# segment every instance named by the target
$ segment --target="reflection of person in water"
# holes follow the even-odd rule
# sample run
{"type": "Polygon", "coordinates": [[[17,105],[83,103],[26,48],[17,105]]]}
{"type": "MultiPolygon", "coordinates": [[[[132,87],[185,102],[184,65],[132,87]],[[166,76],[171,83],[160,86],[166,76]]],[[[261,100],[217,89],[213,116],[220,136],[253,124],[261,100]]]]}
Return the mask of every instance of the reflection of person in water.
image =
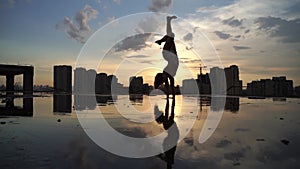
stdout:
{"type": "Polygon", "coordinates": [[[165,42],[162,54],[163,54],[163,58],[168,62],[167,66],[164,68],[163,73],[158,73],[155,78],[154,87],[157,88],[162,84],[165,83],[166,90],[167,94],[167,98],[169,95],[169,83],[168,78],[170,81],[171,91],[174,97],[175,93],[174,88],[174,77],[176,74],[179,64],[174,38],[175,34],[172,32],[171,21],[172,19],[176,19],[178,17],[174,16],[167,16],[167,21],[166,32],[167,34],[161,39],[156,41],[157,44],[161,45],[162,42],[165,42]]]}
{"type": "Polygon", "coordinates": [[[164,153],[160,154],[159,157],[167,163],[167,169],[171,169],[173,164],[174,164],[174,158],[177,145],[177,142],[179,138],[179,131],[175,121],[174,120],[174,116],[175,116],[174,112],[175,104],[175,99],[172,100],[171,113],[169,117],[169,100],[167,99],[165,110],[165,114],[164,114],[159,110],[157,104],[154,108],[155,117],[157,117],[156,120],[158,124],[163,124],[164,129],[167,130],[168,136],[164,139],[163,144],[164,153]]]}

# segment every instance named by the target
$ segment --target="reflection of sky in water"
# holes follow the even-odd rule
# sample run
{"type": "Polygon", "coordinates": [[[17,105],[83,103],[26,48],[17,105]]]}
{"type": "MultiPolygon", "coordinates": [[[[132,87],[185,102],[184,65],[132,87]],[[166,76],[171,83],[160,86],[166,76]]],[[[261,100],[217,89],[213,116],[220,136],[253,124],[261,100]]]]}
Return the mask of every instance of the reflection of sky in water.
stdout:
{"type": "MultiPolygon", "coordinates": [[[[183,105],[181,96],[177,96],[175,111],[175,120],[178,125],[185,126],[189,121],[188,115],[197,116],[196,123],[186,137],[177,145],[174,168],[265,168],[300,168],[300,152],[298,146],[299,140],[300,116],[298,112],[300,108],[300,99],[288,99],[284,102],[276,101],[269,99],[250,100],[246,98],[240,98],[239,106],[234,113],[230,111],[230,106],[226,108],[221,121],[213,135],[203,144],[198,144],[198,138],[210,107],[204,105],[199,112],[185,112],[186,107],[199,105],[200,100],[196,98],[189,98],[183,105]],[[282,140],[290,141],[288,145],[282,144],[282,140]]],[[[1,161],[0,168],[115,168],[166,168],[166,163],[157,157],[138,159],[125,158],[110,154],[93,143],[83,131],[76,117],[76,112],[65,115],[52,113],[52,97],[34,98],[34,110],[33,117],[22,117],[0,118],[0,157],[1,161]],[[56,121],[61,118],[61,122],[56,121]]],[[[129,136],[144,137],[154,136],[164,131],[162,126],[153,122],[142,124],[138,124],[129,121],[116,112],[114,104],[98,106],[111,126],[120,132],[129,136]]],[[[138,102],[130,102],[127,96],[121,96],[115,104],[121,104],[126,107],[130,104],[140,111],[149,110],[147,114],[128,113],[127,116],[136,120],[140,118],[154,118],[153,108],[148,97],[138,102]]],[[[160,110],[164,111],[165,99],[157,103],[160,110]]],[[[15,104],[22,104],[16,99],[15,104]]]]}

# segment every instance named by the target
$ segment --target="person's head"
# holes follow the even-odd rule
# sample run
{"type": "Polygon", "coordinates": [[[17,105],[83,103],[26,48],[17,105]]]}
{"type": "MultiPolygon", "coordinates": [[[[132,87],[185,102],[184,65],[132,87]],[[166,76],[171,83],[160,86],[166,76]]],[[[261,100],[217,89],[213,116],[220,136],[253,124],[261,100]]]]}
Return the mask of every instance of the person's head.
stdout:
{"type": "Polygon", "coordinates": [[[156,77],[155,75],[154,88],[157,89],[162,83],[163,85],[163,74],[161,73],[157,73],[156,77]]]}

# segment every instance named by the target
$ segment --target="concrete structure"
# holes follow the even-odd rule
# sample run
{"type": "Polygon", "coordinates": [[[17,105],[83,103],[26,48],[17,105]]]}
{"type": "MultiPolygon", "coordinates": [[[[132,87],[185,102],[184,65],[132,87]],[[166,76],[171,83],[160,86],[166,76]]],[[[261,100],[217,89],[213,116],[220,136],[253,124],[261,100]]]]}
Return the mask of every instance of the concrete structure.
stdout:
{"type": "Polygon", "coordinates": [[[64,65],[60,65],[58,66],[54,66],[54,81],[53,79],[54,84],[53,107],[53,112],[60,112],[69,113],[71,112],[72,102],[72,95],[71,97],[72,89],[72,67],[70,66],[64,65]]]}
{"type": "Polygon", "coordinates": [[[23,94],[27,94],[32,95],[33,93],[33,83],[34,71],[34,67],[32,66],[26,66],[14,65],[10,65],[0,64],[0,75],[2,76],[6,76],[6,87],[7,95],[13,95],[14,91],[14,77],[17,75],[23,75],[23,94]]]}

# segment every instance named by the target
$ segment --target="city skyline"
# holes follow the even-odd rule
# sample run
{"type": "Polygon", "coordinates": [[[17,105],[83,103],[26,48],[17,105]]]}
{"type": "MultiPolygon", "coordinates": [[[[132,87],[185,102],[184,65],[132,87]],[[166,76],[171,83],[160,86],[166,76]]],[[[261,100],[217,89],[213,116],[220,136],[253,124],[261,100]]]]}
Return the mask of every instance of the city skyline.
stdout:
{"type": "MultiPolygon", "coordinates": [[[[68,67],[71,74],[71,80],[67,80],[71,82],[71,87],[74,88],[74,84],[75,84],[74,80],[76,70],[81,70],[93,72],[94,75],[95,73],[95,81],[97,81],[97,76],[100,75],[104,75],[107,77],[111,77],[115,78],[116,83],[125,87],[129,87],[130,82],[129,84],[131,78],[137,77],[141,77],[142,79],[143,84],[148,84],[148,85],[153,87],[153,83],[149,83],[148,81],[145,81],[144,77],[142,74],[134,75],[127,77],[128,82],[127,85],[119,81],[119,77],[113,74],[109,74],[105,72],[97,72],[96,70],[90,69],[86,69],[81,67],[72,69],[72,66],[68,65],[54,65],[52,74],[53,73],[52,77],[53,81],[50,85],[46,84],[36,85],[38,84],[33,84],[33,86],[38,87],[44,87],[46,86],[54,88],[55,86],[55,78],[54,74],[57,67],[68,67]]],[[[279,78],[283,77],[293,82],[292,85],[294,88],[300,86],[300,85],[294,83],[294,79],[290,79],[285,75],[273,75],[270,77],[263,78],[259,79],[253,79],[250,81],[245,83],[240,77],[242,75],[239,73],[239,69],[238,65],[230,65],[227,67],[225,67],[220,70],[224,70],[225,75],[226,75],[225,79],[227,84],[235,83],[228,79],[228,75],[227,75],[229,71],[234,71],[230,69],[236,67],[237,75],[239,77],[230,77],[230,79],[237,79],[237,83],[239,80],[241,84],[238,84],[244,89],[250,84],[254,82],[264,81],[267,80],[271,80],[275,78],[279,78]]],[[[182,83],[183,81],[192,79],[197,80],[201,78],[202,77],[200,75],[204,76],[208,76],[208,80],[209,82],[210,72],[213,69],[221,69],[218,67],[214,67],[209,71],[205,71],[205,73],[203,73],[203,69],[202,67],[200,68],[199,66],[199,75],[198,73],[195,79],[194,77],[190,78],[182,79],[181,83],[179,84],[176,83],[175,85],[180,85],[178,86],[182,87],[182,83]]],[[[15,80],[14,85],[18,87],[22,87],[22,80],[17,82],[15,78],[15,80]]],[[[17,75],[19,79],[23,79],[22,75],[17,75]]],[[[5,86],[5,80],[4,83],[0,85],[1,86],[5,86]]],[[[4,76],[0,76],[1,77],[6,77],[4,76]]],[[[231,75],[234,76],[236,75],[231,75]]]]}
{"type": "MultiPolygon", "coordinates": [[[[299,24],[296,20],[300,17],[298,11],[300,7],[298,1],[250,1],[246,0],[230,1],[215,1],[211,2],[192,0],[187,4],[181,1],[171,1],[162,7],[157,6],[156,1],[101,1],[93,0],[70,2],[66,0],[57,2],[53,1],[13,1],[5,0],[0,2],[0,17],[3,24],[0,29],[0,55],[1,63],[16,64],[29,64],[35,67],[35,85],[52,85],[52,65],[65,64],[75,67],[77,57],[85,41],[97,30],[109,22],[114,21],[118,27],[117,18],[139,12],[166,12],[175,14],[184,19],[208,37],[220,57],[224,67],[234,64],[239,65],[241,77],[244,86],[253,80],[263,79],[275,76],[286,76],[294,81],[295,86],[300,85],[299,68],[298,64],[300,60],[299,56],[300,52],[298,49],[300,38],[298,34],[299,24]]],[[[119,53],[123,58],[135,60],[134,64],[145,64],[149,66],[158,63],[163,65],[161,53],[156,53],[154,57],[151,52],[161,50],[154,43],[155,36],[143,40],[143,45],[138,50],[124,49],[119,53]]],[[[192,74],[196,75],[201,61],[188,54],[194,45],[188,40],[192,37],[193,32],[185,34],[180,32],[180,21],[176,21],[174,27],[176,31],[178,40],[183,39],[183,41],[178,43],[179,48],[178,52],[180,61],[192,70],[192,74]]],[[[109,65],[114,66],[114,54],[107,58],[106,66],[101,67],[101,71],[111,75],[115,72],[109,65]]],[[[137,28],[137,33],[145,32],[145,28],[152,29],[151,22],[145,22],[137,28]]],[[[144,80],[152,84],[152,80],[156,72],[147,74],[144,80]]],[[[164,27],[159,27],[155,31],[159,33],[164,32],[164,27]]],[[[205,58],[205,50],[200,57],[205,58]]],[[[22,79],[17,75],[16,82],[22,79]]],[[[4,79],[0,77],[0,83],[3,83],[4,79]]],[[[178,77],[180,82],[184,75],[178,77]]],[[[126,81],[119,80],[128,83],[126,76],[126,81]]]]}

